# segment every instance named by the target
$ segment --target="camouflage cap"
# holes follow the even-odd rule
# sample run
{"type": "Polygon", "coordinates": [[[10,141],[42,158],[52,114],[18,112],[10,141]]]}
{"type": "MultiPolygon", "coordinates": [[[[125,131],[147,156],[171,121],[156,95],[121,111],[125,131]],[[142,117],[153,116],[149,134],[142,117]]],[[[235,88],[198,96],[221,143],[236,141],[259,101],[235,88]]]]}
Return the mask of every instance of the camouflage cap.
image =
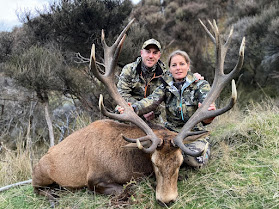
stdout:
{"type": "Polygon", "coordinates": [[[154,45],[158,47],[159,51],[161,51],[161,46],[159,42],[156,40],[154,39],[150,39],[146,41],[143,43],[142,49],[144,49],[149,45],[154,45]]]}

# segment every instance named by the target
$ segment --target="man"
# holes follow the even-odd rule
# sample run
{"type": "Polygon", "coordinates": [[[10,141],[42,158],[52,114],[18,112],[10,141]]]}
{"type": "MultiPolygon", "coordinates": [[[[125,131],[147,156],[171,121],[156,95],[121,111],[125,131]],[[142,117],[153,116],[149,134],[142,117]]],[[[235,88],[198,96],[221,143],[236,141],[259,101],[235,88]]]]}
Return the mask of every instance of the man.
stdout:
{"type": "MultiPolygon", "coordinates": [[[[160,59],[162,50],[161,45],[158,41],[152,38],[144,42],[141,51],[140,50],[141,55],[135,62],[125,65],[121,72],[117,86],[118,90],[121,95],[127,102],[132,104],[150,95],[161,83],[161,77],[168,72],[164,64],[160,59]]],[[[159,107],[155,110],[143,115],[143,118],[148,121],[152,121],[154,123],[164,123],[163,119],[160,116],[161,112],[159,107]]],[[[204,79],[199,73],[194,73],[195,77],[199,80],[203,80],[204,79]]],[[[122,107],[120,111],[123,111],[122,107]]],[[[161,109],[164,111],[164,108],[161,109]]]]}
{"type": "MultiPolygon", "coordinates": [[[[160,77],[167,72],[166,68],[164,64],[160,59],[161,55],[161,44],[156,40],[152,38],[144,42],[141,51],[140,50],[141,55],[135,62],[125,65],[121,72],[117,86],[118,90],[121,95],[126,101],[130,103],[134,103],[150,95],[161,83],[160,77]]],[[[160,112],[157,108],[154,112],[152,111],[144,115],[144,118],[148,121],[155,119],[159,120],[160,112]]]]}

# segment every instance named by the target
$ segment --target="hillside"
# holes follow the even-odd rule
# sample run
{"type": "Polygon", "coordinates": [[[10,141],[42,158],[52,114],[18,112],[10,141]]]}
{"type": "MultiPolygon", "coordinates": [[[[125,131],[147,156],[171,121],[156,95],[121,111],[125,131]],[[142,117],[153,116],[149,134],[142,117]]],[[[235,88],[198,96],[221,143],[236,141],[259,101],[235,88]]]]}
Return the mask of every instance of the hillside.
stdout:
{"type": "MultiPolygon", "coordinates": [[[[278,208],[279,204],[279,148],[278,144],[279,138],[279,112],[278,107],[271,102],[263,104],[254,104],[242,111],[236,108],[228,113],[216,119],[210,127],[212,130],[211,142],[212,146],[212,156],[209,164],[206,168],[199,170],[194,170],[183,166],[180,171],[180,181],[178,181],[179,192],[179,196],[177,200],[170,208],[231,208],[235,209],[252,208],[278,208]]],[[[154,181],[154,177],[147,177],[140,182],[135,182],[131,181],[128,185],[134,185],[131,190],[133,195],[128,199],[122,199],[93,194],[84,189],[76,192],[64,191],[56,191],[60,195],[59,204],[56,208],[158,208],[155,198],[154,181]]],[[[31,175],[29,169],[21,170],[20,165],[28,168],[29,154],[23,150],[17,153],[2,149],[0,165],[0,187],[14,182],[28,179],[31,175]],[[8,173],[8,176],[3,173],[8,173]]],[[[37,197],[32,191],[30,184],[0,193],[0,208],[47,208],[50,206],[48,201],[41,197],[37,197]]]]}

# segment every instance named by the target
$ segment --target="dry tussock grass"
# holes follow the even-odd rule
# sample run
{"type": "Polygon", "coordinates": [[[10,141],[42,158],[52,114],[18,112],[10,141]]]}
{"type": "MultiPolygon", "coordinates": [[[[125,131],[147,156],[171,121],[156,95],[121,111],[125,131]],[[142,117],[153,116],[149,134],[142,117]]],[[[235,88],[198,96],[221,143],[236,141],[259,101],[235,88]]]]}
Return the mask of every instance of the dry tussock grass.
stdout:
{"type": "Polygon", "coordinates": [[[3,186],[11,184],[17,182],[26,180],[31,178],[31,171],[32,171],[31,167],[30,154],[23,146],[21,137],[19,137],[16,150],[11,150],[5,147],[5,145],[2,145],[1,153],[0,168],[0,186],[3,186]]]}

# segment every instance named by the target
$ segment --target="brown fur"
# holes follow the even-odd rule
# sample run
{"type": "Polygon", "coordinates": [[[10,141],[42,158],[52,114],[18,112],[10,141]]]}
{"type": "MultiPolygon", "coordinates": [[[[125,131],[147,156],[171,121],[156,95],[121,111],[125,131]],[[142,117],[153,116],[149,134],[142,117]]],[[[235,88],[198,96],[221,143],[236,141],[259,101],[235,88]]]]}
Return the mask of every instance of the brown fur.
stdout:
{"type": "Polygon", "coordinates": [[[158,190],[156,196],[159,195],[157,199],[163,202],[173,201],[177,196],[177,179],[179,168],[182,162],[182,155],[180,149],[171,146],[170,141],[177,134],[165,129],[158,130],[154,130],[155,134],[160,138],[164,140],[164,144],[151,155],[144,153],[138,149],[127,149],[122,146],[129,144],[122,138],[122,134],[127,137],[132,138],[137,138],[145,135],[137,126],[120,123],[112,120],[100,120],[92,123],[86,127],[73,133],[55,146],[50,148],[48,152],[41,158],[39,162],[34,168],[32,176],[32,184],[35,190],[56,183],[63,187],[74,188],[88,187],[91,190],[106,194],[118,193],[122,191],[122,185],[128,182],[133,178],[135,178],[150,174],[153,170],[152,165],[153,162],[157,179],[164,179],[164,181],[156,185],[163,188],[161,190],[171,190],[174,195],[167,194],[169,192],[158,190]],[[167,176],[159,176],[157,169],[163,169],[167,176]],[[173,185],[173,189],[170,189],[170,185],[173,185]],[[152,161],[149,159],[152,156],[152,161]],[[169,195],[173,197],[168,198],[169,195]]]}

